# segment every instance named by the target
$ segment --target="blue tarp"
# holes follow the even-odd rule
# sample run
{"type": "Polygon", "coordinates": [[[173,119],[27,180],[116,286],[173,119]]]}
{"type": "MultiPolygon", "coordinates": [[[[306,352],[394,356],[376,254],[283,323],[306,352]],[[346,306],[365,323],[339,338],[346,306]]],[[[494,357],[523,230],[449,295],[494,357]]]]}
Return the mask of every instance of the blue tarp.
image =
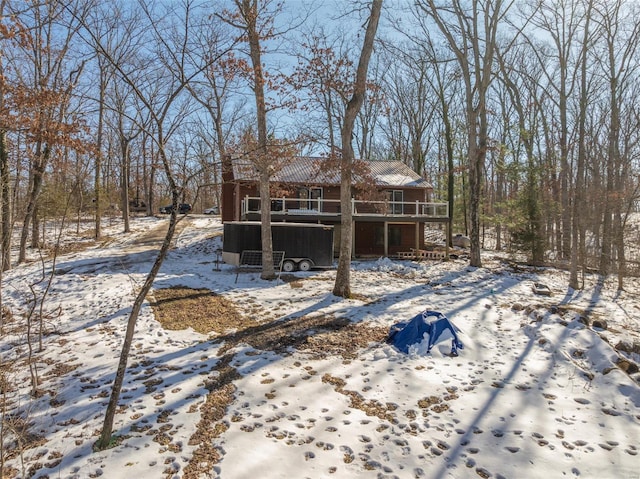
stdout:
{"type": "Polygon", "coordinates": [[[458,349],[463,349],[464,347],[457,334],[460,330],[447,318],[440,312],[427,310],[417,315],[408,322],[401,322],[392,326],[389,333],[388,342],[392,344],[401,351],[405,353],[416,352],[424,352],[429,353],[434,345],[444,340],[451,339],[452,341],[451,356],[458,356],[458,349]]]}

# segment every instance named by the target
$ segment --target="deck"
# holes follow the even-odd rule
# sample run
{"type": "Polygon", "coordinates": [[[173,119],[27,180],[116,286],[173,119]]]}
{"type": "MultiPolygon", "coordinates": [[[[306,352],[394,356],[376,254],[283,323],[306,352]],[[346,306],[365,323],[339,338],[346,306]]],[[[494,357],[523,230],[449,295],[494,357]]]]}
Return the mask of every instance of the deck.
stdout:
{"type": "MultiPolygon", "coordinates": [[[[441,222],[449,222],[449,204],[442,202],[426,202],[368,201],[351,199],[351,212],[354,219],[373,221],[441,222]]],[[[271,215],[273,220],[278,221],[323,221],[339,222],[341,215],[341,201],[319,198],[315,199],[285,198],[271,198],[271,215]]],[[[241,209],[242,220],[259,220],[261,214],[260,207],[260,198],[247,196],[242,200],[241,209]]]]}

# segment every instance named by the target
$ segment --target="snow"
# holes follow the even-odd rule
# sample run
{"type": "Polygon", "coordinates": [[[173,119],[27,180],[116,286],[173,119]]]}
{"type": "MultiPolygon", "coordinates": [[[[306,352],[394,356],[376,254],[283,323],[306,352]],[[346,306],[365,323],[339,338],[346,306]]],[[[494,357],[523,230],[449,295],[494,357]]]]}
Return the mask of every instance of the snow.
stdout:
{"type": "MultiPolygon", "coordinates": [[[[175,286],[206,288],[230,300],[245,314],[263,322],[333,317],[374,328],[387,328],[426,309],[441,311],[459,328],[464,348],[457,357],[449,357],[450,342],[439,343],[429,354],[403,354],[382,341],[371,342],[349,359],[337,354],[315,355],[294,345],[285,350],[260,350],[243,341],[225,350],[225,330],[206,335],[189,330],[167,331],[154,318],[151,306],[146,302],[139,317],[114,430],[124,437],[116,447],[100,452],[91,451],[101,428],[133,299],[155,257],[155,248],[135,241],[168,219],[142,217],[132,222],[133,233],[124,236],[117,221],[106,229],[112,240],[60,256],[46,304],[47,330],[38,363],[44,395],[30,398],[24,334],[8,327],[0,340],[3,365],[15,361],[9,380],[17,386],[6,394],[15,409],[28,417],[34,432],[45,440],[6,462],[16,470],[12,477],[26,477],[31,466],[35,478],[155,478],[210,477],[226,479],[263,478],[439,478],[640,477],[637,454],[640,443],[640,388],[636,379],[615,366],[620,357],[638,364],[639,354],[615,351],[618,341],[640,342],[639,280],[629,278],[626,291],[617,291],[613,280],[603,283],[590,276],[584,291],[567,290],[568,273],[550,268],[515,270],[494,253],[485,252],[483,269],[470,267],[466,261],[420,262],[388,260],[354,262],[351,280],[354,300],[332,296],[334,269],[294,274],[301,280],[295,289],[289,281],[264,281],[254,272],[236,272],[234,267],[216,262],[222,228],[219,218],[189,216],[155,282],[154,290],[175,286]],[[233,397],[220,422],[225,426],[211,441],[221,457],[198,476],[186,472],[196,447],[193,440],[208,395],[207,385],[219,378],[223,357],[235,371],[233,397]],[[607,320],[607,330],[584,325],[579,316],[607,320]],[[550,286],[552,297],[535,295],[532,288],[536,281],[550,286]]],[[[30,284],[41,294],[43,264],[36,260],[3,274],[2,301],[18,318],[29,309],[30,284]]],[[[70,232],[68,241],[80,241],[70,232]]],[[[44,263],[45,275],[52,267],[44,263]]]]}

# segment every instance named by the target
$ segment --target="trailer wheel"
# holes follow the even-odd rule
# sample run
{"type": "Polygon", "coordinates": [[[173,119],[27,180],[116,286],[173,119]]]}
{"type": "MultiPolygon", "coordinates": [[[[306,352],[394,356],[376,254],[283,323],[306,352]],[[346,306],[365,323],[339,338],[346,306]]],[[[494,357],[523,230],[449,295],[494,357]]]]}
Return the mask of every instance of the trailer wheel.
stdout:
{"type": "Polygon", "coordinates": [[[312,263],[310,260],[304,259],[306,260],[303,260],[298,263],[298,267],[300,271],[310,271],[312,267],[312,263]]]}
{"type": "Polygon", "coordinates": [[[282,265],[282,270],[285,272],[292,272],[296,270],[296,265],[294,261],[290,260],[285,260],[282,265]]]}

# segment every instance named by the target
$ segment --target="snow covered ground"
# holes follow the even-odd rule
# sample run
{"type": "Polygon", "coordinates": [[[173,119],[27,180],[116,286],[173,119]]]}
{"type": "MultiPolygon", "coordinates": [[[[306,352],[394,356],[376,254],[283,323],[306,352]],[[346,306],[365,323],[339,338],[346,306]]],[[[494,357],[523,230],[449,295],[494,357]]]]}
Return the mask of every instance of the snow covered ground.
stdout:
{"type": "Polygon", "coordinates": [[[466,261],[420,262],[382,260],[353,263],[352,286],[356,299],[345,300],[331,295],[335,270],[296,273],[295,277],[265,283],[253,271],[237,274],[233,267],[215,262],[222,227],[218,218],[191,217],[178,237],[154,285],[155,290],[176,286],[210,290],[230,301],[243,316],[257,322],[256,336],[275,326],[309,324],[313,332],[297,341],[296,333],[279,337],[283,344],[236,339],[229,330],[202,334],[189,329],[169,332],[155,319],[150,304],[145,305],[139,319],[115,425],[120,444],[103,452],[91,452],[101,428],[134,295],[154,261],[155,250],[134,241],[168,219],[136,218],[131,235],[118,234],[119,223],[108,228],[111,241],[59,257],[45,308],[46,318],[43,352],[37,354],[42,395],[30,398],[24,330],[19,327],[29,306],[30,289],[43,275],[43,265],[36,261],[5,273],[2,286],[3,302],[14,313],[0,340],[5,377],[2,392],[7,418],[26,418],[31,428],[21,439],[33,447],[15,449],[5,428],[4,449],[14,451],[4,465],[6,477],[69,478],[328,478],[557,478],[561,477],[640,478],[640,388],[634,367],[640,360],[635,344],[640,346],[640,282],[628,279],[626,292],[616,291],[614,282],[601,284],[592,276],[583,291],[567,290],[567,272],[550,269],[517,268],[487,252],[483,268],[471,268],[466,261]],[[443,312],[460,330],[464,348],[457,357],[449,357],[450,343],[440,343],[426,356],[404,355],[382,340],[366,342],[399,321],[407,321],[426,308],[443,312]],[[542,282],[553,290],[550,297],[533,294],[533,283],[542,282]]]}

